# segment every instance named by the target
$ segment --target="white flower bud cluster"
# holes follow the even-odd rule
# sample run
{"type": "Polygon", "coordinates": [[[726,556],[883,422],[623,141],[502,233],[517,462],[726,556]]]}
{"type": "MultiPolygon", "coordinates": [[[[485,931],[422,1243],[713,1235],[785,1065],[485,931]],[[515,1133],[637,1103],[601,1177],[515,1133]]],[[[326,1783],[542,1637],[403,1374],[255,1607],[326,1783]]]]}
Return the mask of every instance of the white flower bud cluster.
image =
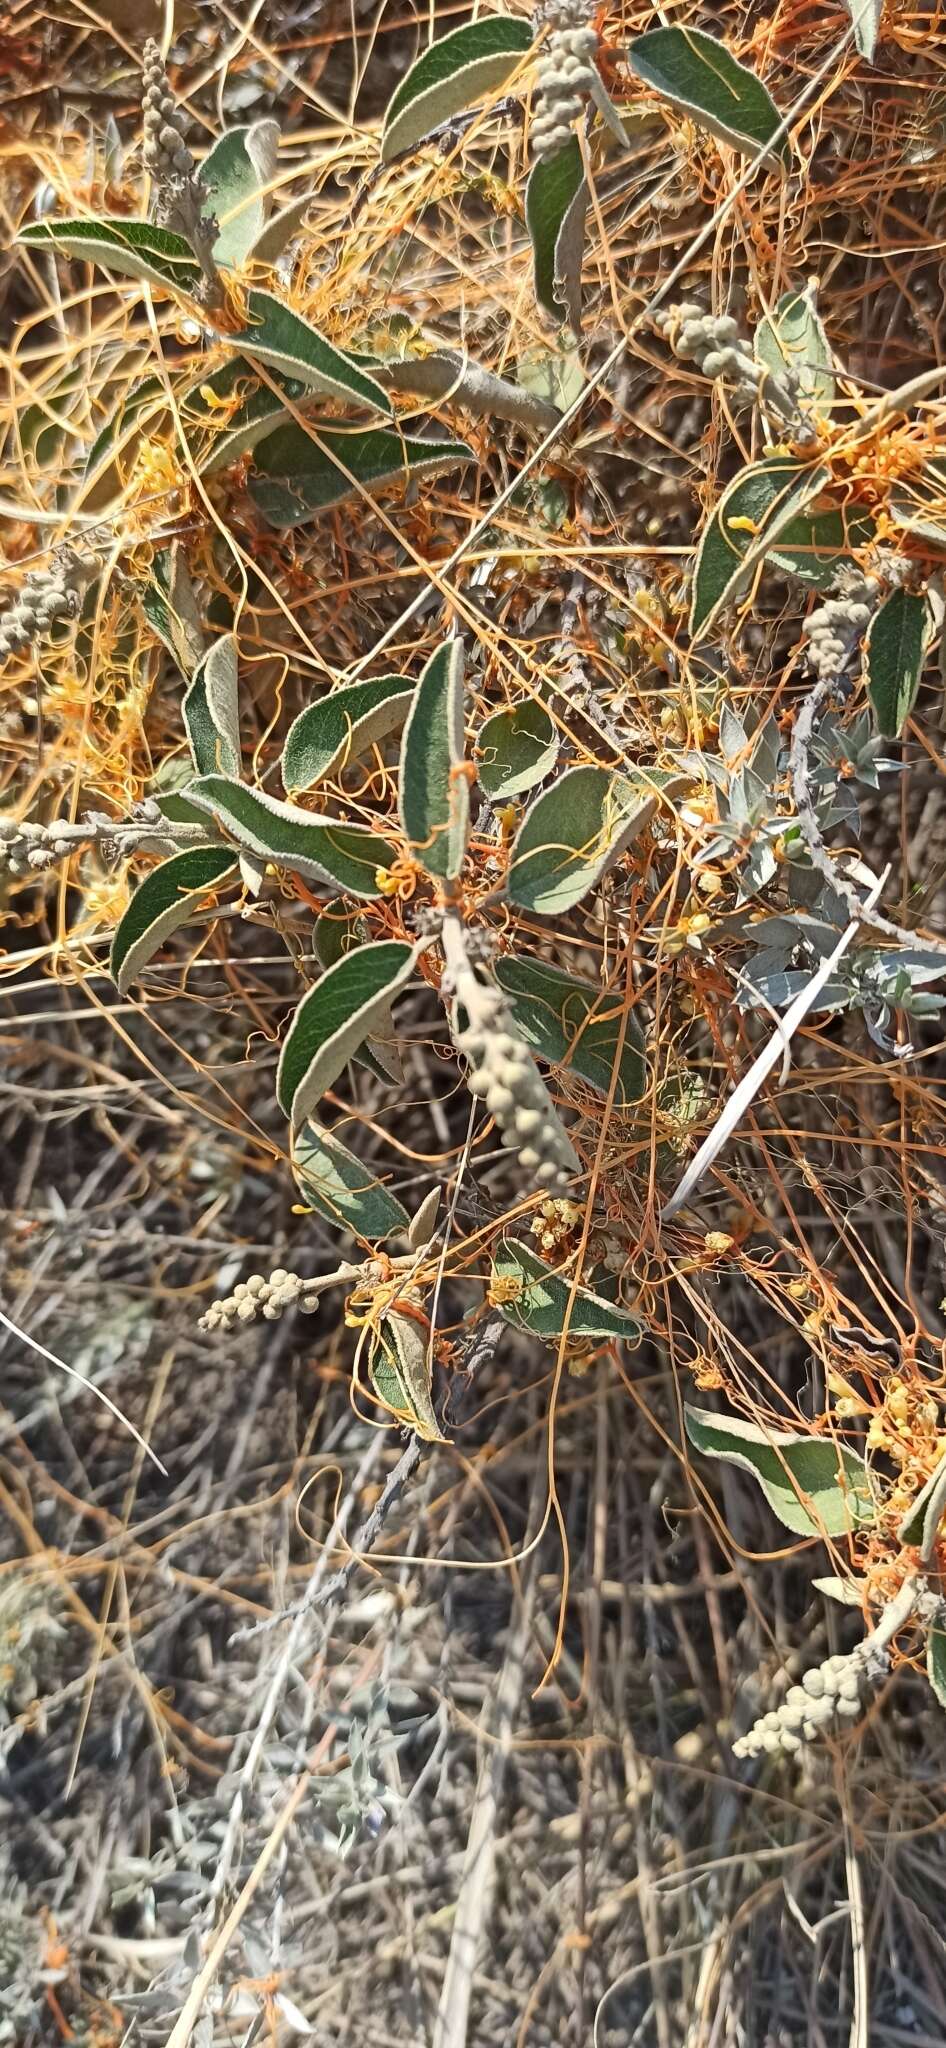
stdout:
{"type": "Polygon", "coordinates": [[[0,816],[0,874],[23,876],[31,872],[42,872],[53,868],[71,855],[81,846],[89,843],[95,835],[84,825],[58,821],[48,826],[30,821],[17,822],[0,816]]]}
{"type": "Polygon", "coordinates": [[[251,1323],[261,1316],[268,1320],[275,1320],[290,1308],[297,1307],[306,1314],[315,1312],[324,1282],[304,1280],[301,1276],[278,1268],[267,1278],[260,1274],[253,1274],[244,1282],[238,1283],[230,1295],[212,1303],[199,1320],[199,1327],[208,1332],[220,1329],[229,1330],[242,1323],[251,1323]]]}
{"type": "Polygon", "coordinates": [[[828,599],[808,615],[804,624],[809,665],[819,681],[841,675],[867,627],[881,595],[881,584],[877,577],[858,576],[845,593],[828,599]]]}
{"type": "Polygon", "coordinates": [[[888,1650],[869,1637],[847,1655],[834,1655],[804,1674],[800,1684],[791,1686],[781,1707],[766,1713],[732,1746],[735,1756],[746,1758],[762,1754],[793,1753],[838,1723],[859,1718],[863,1690],[877,1683],[889,1664],[888,1650]]]}
{"type": "Polygon", "coordinates": [[[585,22],[581,25],[556,27],[549,40],[544,57],[537,71],[535,107],[530,131],[533,154],[536,159],[547,159],[555,156],[571,141],[574,124],[582,114],[586,95],[594,91],[599,75],[594,61],[598,46],[598,33],[585,22]]]}
{"type": "Polygon", "coordinates": [[[706,377],[724,380],[737,395],[754,404],[762,397],[768,407],[791,426],[800,439],[814,433],[802,414],[794,378],[787,366],[783,378],[777,378],[769,368],[755,361],[749,342],[741,335],[737,321],[731,316],[710,314],[694,302],[681,302],[654,312],[652,324],[681,360],[693,360],[706,377]]]}
{"type": "Polygon", "coordinates": [[[46,638],[54,625],[61,620],[74,619],[78,613],[83,590],[98,566],[94,558],[82,556],[70,547],[64,547],[57,552],[50,569],[33,571],[27,577],[14,603],[0,618],[0,660],[46,638]]]}

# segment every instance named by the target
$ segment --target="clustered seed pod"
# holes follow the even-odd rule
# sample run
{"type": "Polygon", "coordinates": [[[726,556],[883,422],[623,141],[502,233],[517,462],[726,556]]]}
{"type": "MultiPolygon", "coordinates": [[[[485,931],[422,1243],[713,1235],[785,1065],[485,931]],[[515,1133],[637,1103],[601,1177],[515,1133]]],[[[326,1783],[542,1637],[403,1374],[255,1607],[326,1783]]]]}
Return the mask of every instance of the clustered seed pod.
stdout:
{"type": "Polygon", "coordinates": [[[576,24],[556,26],[550,37],[544,57],[537,71],[535,107],[530,131],[533,154],[538,160],[554,157],[571,141],[574,124],[582,114],[586,95],[594,91],[598,78],[595,60],[599,40],[596,30],[580,19],[576,24]]]}
{"type": "Polygon", "coordinates": [[[788,366],[779,378],[766,366],[755,361],[749,342],[740,334],[738,323],[732,316],[710,314],[694,302],[681,302],[656,311],[651,322],[680,360],[693,360],[706,377],[723,380],[737,395],[755,404],[761,397],[770,409],[791,425],[799,439],[814,433],[802,414],[796,379],[788,366]]]}
{"type": "Polygon", "coordinates": [[[83,590],[98,566],[94,557],[83,556],[69,546],[63,546],[55,555],[50,568],[31,572],[27,577],[14,603],[0,618],[0,660],[46,638],[57,622],[76,618],[83,590]]]}
{"type": "Polygon", "coordinates": [[[889,1653],[869,1637],[847,1655],[834,1655],[804,1674],[800,1684],[791,1686],[781,1707],[761,1716],[747,1733],[733,1744],[734,1755],[741,1757],[795,1752],[837,1723],[859,1718],[864,1688],[876,1684],[889,1664],[889,1653]]]}
{"type": "Polygon", "coordinates": [[[208,204],[209,192],[186,140],[186,117],[172,95],[157,42],[148,38],[143,51],[143,160],[152,180],[152,213],[156,220],[182,234],[189,243],[204,274],[203,290],[206,303],[216,300],[220,294],[220,282],[213,251],[219,225],[208,204]]]}
{"type": "Polygon", "coordinates": [[[849,581],[848,592],[828,599],[808,615],[804,623],[809,667],[819,679],[840,676],[849,663],[876,608],[881,594],[880,578],[858,575],[849,581]]]}
{"type": "Polygon", "coordinates": [[[185,117],[170,91],[163,61],[157,43],[149,37],[144,46],[142,64],[143,96],[143,155],[145,166],[158,184],[172,174],[189,180],[197,176],[197,166],[186,140],[185,117]]]}
{"type": "Polygon", "coordinates": [[[69,857],[81,846],[91,843],[96,833],[83,824],[56,821],[48,826],[26,820],[20,823],[0,816],[0,872],[16,876],[48,870],[69,857]]]}
{"type": "Polygon", "coordinates": [[[517,1152],[520,1165],[528,1171],[537,1185],[562,1189],[580,1168],[580,1162],[556,1114],[527,1047],[517,1034],[511,1014],[499,990],[478,985],[476,1012],[469,1020],[464,1028],[454,1025],[454,1044],[469,1062],[468,1084],[472,1092],[484,1100],[499,1129],[503,1145],[517,1152]]]}
{"type": "Polygon", "coordinates": [[[230,1329],[239,1323],[251,1323],[260,1315],[269,1320],[275,1320],[291,1307],[297,1307],[304,1313],[314,1313],[318,1306],[320,1282],[306,1281],[300,1276],[278,1267],[268,1278],[260,1274],[253,1274],[244,1282],[238,1283],[231,1295],[214,1302],[199,1320],[199,1327],[204,1330],[230,1329]]]}

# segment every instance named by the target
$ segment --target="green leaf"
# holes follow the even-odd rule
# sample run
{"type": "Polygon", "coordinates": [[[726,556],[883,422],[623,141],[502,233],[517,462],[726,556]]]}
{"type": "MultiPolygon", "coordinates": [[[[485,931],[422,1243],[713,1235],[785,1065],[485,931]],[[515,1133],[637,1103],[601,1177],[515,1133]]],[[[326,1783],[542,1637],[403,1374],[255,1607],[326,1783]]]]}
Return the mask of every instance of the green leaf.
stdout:
{"type": "Polygon", "coordinates": [[[202,276],[189,245],[181,236],[150,222],[121,218],[38,221],[21,230],[16,240],[32,248],[52,247],[70,257],[95,263],[119,275],[140,279],[191,296],[202,276]]]}
{"type": "Polygon", "coordinates": [[[531,807],[521,825],[512,850],[506,893],[511,902],[546,917],[563,913],[581,900],[648,822],[670,777],[657,771],[635,781],[600,767],[590,765],[568,768],[531,807]]]}
{"type": "Polygon", "coordinates": [[[767,1430],[747,1421],[686,1406],[685,1418],[688,1437],[699,1451],[750,1472],[757,1479],[772,1509],[787,1528],[804,1536],[840,1536],[874,1521],[874,1511],[865,1464],[854,1452],[829,1440],[767,1430]]]}
{"type": "Polygon", "coordinates": [[[272,215],[248,251],[248,261],[274,265],[300,229],[313,195],[309,192],[272,215]]]}
{"type": "Polygon", "coordinates": [[[890,499],[890,511],[903,531],[930,541],[937,550],[946,548],[946,521],[941,510],[946,492],[946,464],[941,460],[930,460],[908,489],[893,490],[890,499]]]}
{"type": "Polygon", "coordinates": [[[562,412],[567,410],[587,387],[588,381],[577,346],[558,347],[547,343],[519,356],[515,374],[520,387],[562,412]]]}
{"type": "Polygon", "coordinates": [[[41,470],[55,462],[61,463],[65,444],[76,437],[70,419],[75,399],[84,393],[86,378],[84,365],[80,361],[58,375],[54,374],[40,391],[36,401],[26,406],[16,419],[16,435],[24,456],[32,458],[35,466],[41,470]]]}
{"type": "Polygon", "coordinates": [[[364,942],[365,934],[363,921],[341,897],[328,902],[316,921],[313,934],[313,949],[315,957],[323,968],[328,968],[364,942]]]}
{"type": "Polygon", "coordinates": [[[228,346],[276,369],[322,395],[347,402],[354,400],[376,412],[391,415],[391,400],[382,387],[345,353],[334,346],[304,319],[266,290],[256,289],[247,292],[248,325],[241,332],[224,334],[228,346]]]}
{"type": "MultiPolygon", "coordinates": [[[[781,380],[787,370],[793,374],[802,402],[807,401],[813,411],[825,417],[829,416],[835,393],[834,361],[823,324],[817,311],[812,288],[787,292],[780,299],[773,315],[763,317],[755,331],[754,350],[757,363],[781,380]]],[[[765,384],[760,395],[765,404],[765,384]]]]}
{"type": "Polygon", "coordinates": [[[464,773],[463,647],[457,638],[437,649],[423,670],[406,723],[401,748],[399,810],[402,825],[414,853],[430,875],[443,880],[453,879],[459,872],[465,854],[469,823],[469,786],[464,773]]]}
{"type": "Polygon", "coordinates": [[[141,589],[140,600],[146,619],[168,650],[183,674],[190,675],[204,656],[204,643],[197,600],[189,572],[183,546],[176,541],[154,556],[151,567],[151,580],[141,589]]]}
{"type": "Polygon", "coordinates": [[[884,7],[884,0],[845,0],[854,26],[854,42],[859,53],[869,61],[873,60],[884,7]]]}
{"type": "MultiPolygon", "coordinates": [[[[339,898],[326,905],[325,911],[317,918],[313,933],[313,956],[324,969],[330,967],[347,954],[365,943],[366,933],[363,919],[339,898]]],[[[404,1076],[396,1046],[389,1042],[383,1043],[379,1035],[366,1041],[353,1056],[355,1063],[364,1067],[384,1083],[403,1085],[404,1076]]],[[[382,1017],[380,1029],[386,1031],[389,1019],[382,1017]]]]}
{"type": "Polygon", "coordinates": [[[429,1342],[425,1326],[406,1315],[391,1310],[382,1317],[380,1333],[372,1342],[368,1362],[369,1376],[375,1395],[395,1420],[411,1428],[425,1441],[445,1441],[438,1426],[431,1399],[432,1371],[429,1342]]]}
{"type": "Polygon", "coordinates": [[[473,450],[463,442],[403,437],[384,430],[365,432],[318,429],[317,440],[293,422],[268,435],[256,459],[256,473],[250,478],[250,494],[268,524],[280,529],[305,522],[351,495],[368,494],[394,482],[406,487],[414,480],[439,473],[475,459],[473,450]]]}
{"type": "Polygon", "coordinates": [[[306,1202],[328,1222],[343,1227],[373,1246],[398,1231],[407,1232],[410,1222],[407,1211],[362,1162],[336,1138],[309,1119],[296,1134],[292,1148],[292,1166],[295,1180],[306,1202]]]}
{"type": "Polygon", "coordinates": [[[898,1534],[901,1544],[920,1547],[921,1562],[926,1563],[932,1558],[939,1529],[946,1511],[946,1456],[943,1456],[901,1522],[898,1534]]]}
{"type": "Polygon", "coordinates": [[[175,855],[152,870],[138,887],[113,936],[110,958],[110,971],[122,996],[168,937],[194,917],[209,890],[236,872],[237,862],[230,851],[209,845],[175,855]]]}
{"type": "Polygon", "coordinates": [[[209,210],[216,218],[220,229],[212,248],[216,263],[231,268],[243,265],[264,227],[268,208],[261,191],[275,175],[279,134],[278,124],[271,120],[262,120],[223,132],[200,165],[200,176],[209,193],[209,210]]]}
{"type": "Polygon", "coordinates": [[[899,587],[894,590],[878,608],[868,626],[866,644],[869,695],[880,733],[888,738],[899,735],[912,709],[918,691],[932,628],[929,608],[926,597],[899,587]]]}
{"type": "Polygon", "coordinates": [[[868,544],[876,533],[876,524],[872,515],[861,507],[830,507],[823,512],[804,512],[791,519],[781,530],[777,545],[767,551],[766,560],[784,573],[791,574],[810,587],[821,590],[828,588],[842,566],[851,561],[854,550],[868,544]]]}
{"type": "Polygon", "coordinates": [[[735,595],[787,526],[822,490],[829,474],[823,466],[805,466],[792,457],[777,456],[747,467],[730,483],[710,517],[699,543],[694,573],[690,628],[693,638],[704,636],[720,611],[735,595]],[[748,521],[747,527],[732,522],[748,521]]]}
{"type": "Polygon", "coordinates": [[[288,794],[307,789],[340,769],[397,728],[406,716],[414,685],[401,676],[385,676],[337,689],[302,711],[291,726],[283,750],[281,765],[282,782],[288,794]]]}
{"type": "Polygon", "coordinates": [[[559,736],[551,718],[542,704],[533,698],[526,698],[490,717],[481,728],[476,747],[479,781],[492,802],[503,801],[532,787],[553,769],[559,753],[559,736]]]}
{"type": "MultiPolygon", "coordinates": [[[[325,817],[318,817],[221,775],[208,775],[188,785],[185,802],[188,812],[211,820],[246,853],[320,882],[331,884],[357,896],[369,898],[378,896],[377,869],[392,865],[397,855],[392,844],[367,829],[325,817]]],[[[160,798],[160,807],[167,817],[169,798],[160,798]]]]}
{"type": "Polygon", "coordinates": [[[153,427],[168,408],[168,394],[165,378],[150,374],[125,390],[108,419],[93,441],[85,458],[80,505],[83,509],[97,511],[120,495],[124,486],[123,468],[126,473],[132,468],[135,451],[147,426],[153,427]],[[124,455],[126,461],[120,465],[119,458],[124,455]]]}
{"type": "MultiPolygon", "coordinates": [[[[601,1094],[608,1094],[617,1055],[623,1004],[618,996],[607,994],[594,984],[570,975],[534,957],[511,954],[495,960],[494,977],[511,1000],[511,1006],[520,1031],[533,1053],[580,1076],[601,1094]]],[[[619,1064],[615,1100],[620,1104],[638,1100],[643,1093],[646,1077],[643,1033],[633,1013],[628,1015],[619,1064]]]]}
{"type": "Polygon", "coordinates": [[[183,714],[192,756],[198,775],[218,774],[238,777],[240,768],[238,689],[238,660],[236,639],[231,633],[217,640],[200,662],[183,702],[183,714]]]}
{"type": "MultiPolygon", "coordinates": [[[[204,812],[191,805],[180,787],[154,789],[155,798],[162,816],[169,822],[178,825],[188,825],[200,830],[206,836],[207,820],[204,812]]],[[[188,780],[184,786],[190,788],[193,784],[188,780]]]]}
{"type": "Polygon", "coordinates": [[[700,30],[675,26],[654,29],[632,40],[626,52],[627,61],[639,77],[724,143],[750,155],[772,147],[785,165],[791,160],[787,137],[773,145],[781,117],[767,90],[753,73],[734,59],[722,42],[700,30]]]}
{"type": "Polygon", "coordinates": [[[331,1087],[412,974],[420,949],[403,942],[384,940],[351,951],[328,970],[302,1000],[295,1013],[280,1056],[276,1083],[279,1105],[297,1130],[327,1090],[331,1087]]]}
{"type": "Polygon", "coordinates": [[[195,465],[201,474],[213,474],[234,462],[240,455],[252,449],[288,417],[290,403],[297,406],[312,402],[312,393],[300,379],[275,376],[276,391],[263,384],[251,364],[240,355],[230,359],[185,391],[181,404],[181,420],[195,465]]]}
{"type": "Polygon", "coordinates": [[[427,48],[414,63],[392,96],[385,118],[381,146],[381,159],[384,164],[422,140],[431,130],[502,85],[514,73],[533,44],[533,32],[527,21],[499,15],[486,17],[452,31],[427,48]]]}
{"type": "Polygon", "coordinates": [[[553,1272],[530,1248],[520,1241],[505,1240],[492,1266],[492,1287],[498,1293],[512,1283],[519,1283],[519,1294],[498,1303],[500,1314],[513,1326],[547,1339],[558,1338],[567,1325],[570,1336],[604,1339],[619,1338],[634,1344],[642,1335],[642,1323],[631,1313],[582,1286],[573,1291],[572,1280],[553,1272]],[[503,1285],[496,1290],[497,1280],[503,1285]],[[567,1310],[572,1301],[570,1317],[567,1310]]]}
{"type": "Polygon", "coordinates": [[[927,1639],[927,1673],[932,1690],[940,1705],[946,1708],[946,1632],[940,1629],[931,1628],[927,1639]]]}
{"type": "Polygon", "coordinates": [[[538,303],[558,322],[566,318],[576,334],[581,325],[581,275],[585,219],[590,196],[584,173],[580,147],[576,138],[562,150],[534,165],[527,184],[525,211],[533,251],[535,292],[538,303]]]}

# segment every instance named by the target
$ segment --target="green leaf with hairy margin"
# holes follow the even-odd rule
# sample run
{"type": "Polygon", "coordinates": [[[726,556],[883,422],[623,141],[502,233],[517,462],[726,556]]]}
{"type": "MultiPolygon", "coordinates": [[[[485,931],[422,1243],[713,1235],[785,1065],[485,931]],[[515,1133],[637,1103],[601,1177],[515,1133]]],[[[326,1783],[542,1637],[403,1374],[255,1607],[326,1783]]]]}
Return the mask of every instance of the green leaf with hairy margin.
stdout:
{"type": "Polygon", "coordinates": [[[295,1181],[307,1203],[325,1220],[350,1231],[373,1246],[398,1231],[407,1233],[410,1217],[402,1205],[372,1173],[338,1138],[309,1119],[295,1135],[292,1147],[292,1167],[295,1181]]]}
{"type": "Polygon", "coordinates": [[[268,523],[279,530],[303,523],[352,495],[369,494],[395,482],[405,487],[422,476],[432,476],[476,459],[473,450],[464,442],[403,437],[387,431],[340,431],[319,426],[316,439],[293,422],[268,435],[256,456],[255,473],[249,480],[250,495],[268,523]]]}
{"type": "MultiPolygon", "coordinates": [[[[807,402],[812,412],[829,417],[835,391],[834,361],[823,323],[817,311],[812,288],[790,291],[781,296],[772,316],[764,315],[755,330],[754,352],[757,363],[779,379],[784,379],[786,370],[792,373],[803,404],[807,402]]],[[[765,383],[760,396],[765,404],[765,383]]]]}
{"type": "Polygon", "coordinates": [[[770,457],[741,471],[731,482],[711,514],[698,545],[693,581],[690,629],[693,638],[706,634],[724,605],[731,601],[751,574],[780,537],[784,528],[818,496],[829,476],[824,466],[806,466],[792,457],[770,457]]]}
{"type": "MultiPolygon", "coordinates": [[[[392,865],[397,856],[393,845],[370,830],[325,817],[318,817],[222,775],[207,775],[189,785],[183,801],[188,812],[209,819],[242,850],[257,858],[365,898],[378,896],[377,869],[392,865]]],[[[159,799],[163,813],[168,816],[167,799],[159,799]]]]}
{"type": "Polygon", "coordinates": [[[774,151],[785,165],[791,160],[787,138],[772,142],[782,119],[768,92],[756,75],[736,60],[720,40],[700,30],[673,26],[650,30],[630,41],[625,58],[636,75],[724,143],[746,154],[774,151]]]}
{"type": "Polygon", "coordinates": [[[185,392],[181,404],[181,420],[197,470],[207,476],[229,466],[242,454],[253,449],[290,416],[288,407],[312,404],[313,394],[300,379],[273,375],[276,391],[263,383],[251,364],[239,355],[219,366],[185,392]]]}
{"type": "Polygon", "coordinates": [[[382,1317],[380,1332],[371,1342],[368,1355],[368,1373],[375,1395],[396,1421],[413,1429],[424,1441],[441,1442],[445,1440],[438,1426],[432,1403],[432,1364],[426,1326],[392,1309],[382,1317]]]}
{"type": "Polygon", "coordinates": [[[67,256],[94,263],[119,275],[127,276],[191,296],[201,280],[201,271],[185,238],[153,223],[123,218],[40,221],[22,229],[16,240],[33,249],[50,247],[67,256]]]}
{"type": "Polygon", "coordinates": [[[874,56],[884,7],[884,0],[845,0],[854,26],[854,42],[859,54],[871,62],[874,56]]]}
{"type": "Polygon", "coordinates": [[[385,116],[381,146],[381,159],[384,164],[422,140],[431,130],[499,87],[515,72],[534,41],[529,22],[501,15],[487,16],[454,30],[428,47],[414,63],[393,94],[385,116]]]}
{"type": "Polygon", "coordinates": [[[249,318],[246,328],[223,336],[228,346],[299,381],[309,389],[343,402],[355,401],[373,411],[391,415],[391,401],[384,389],[345,353],[326,340],[311,324],[265,289],[249,290],[246,301],[249,318]]]}
{"type": "Polygon", "coordinates": [[[452,880],[460,871],[466,848],[469,824],[469,786],[464,771],[463,646],[457,638],[436,649],[423,670],[404,729],[400,759],[399,815],[414,854],[431,876],[452,880]]]}
{"type": "Polygon", "coordinates": [[[943,1456],[901,1522],[898,1533],[901,1543],[920,1548],[921,1562],[927,1563],[932,1557],[939,1529],[946,1511],[946,1456],[943,1456]]]}
{"type": "Polygon", "coordinates": [[[183,702],[183,715],[192,756],[198,775],[215,774],[238,777],[240,768],[237,642],[230,633],[217,640],[200,662],[183,702]]]}
{"type": "Polygon", "coordinates": [[[479,782],[493,802],[504,801],[531,788],[552,771],[559,753],[559,735],[546,708],[535,699],[526,698],[511,707],[498,712],[486,720],[479,733],[476,748],[479,782]]]}
{"type": "Polygon", "coordinates": [[[813,589],[827,589],[838,574],[839,569],[852,561],[855,550],[868,544],[876,533],[876,521],[864,508],[840,506],[817,512],[804,512],[789,521],[781,530],[777,545],[767,550],[766,560],[784,573],[791,574],[813,589]]]}
{"type": "Polygon", "coordinates": [[[631,1343],[639,1341],[644,1329],[637,1316],[582,1286],[575,1290],[570,1317],[567,1310],[573,1294],[572,1278],[555,1273],[522,1241],[504,1240],[493,1263],[492,1282],[518,1283],[520,1292],[513,1298],[498,1303],[500,1313],[512,1326],[550,1340],[559,1337],[566,1325],[571,1336],[603,1339],[619,1338],[631,1343]]]}
{"type": "Polygon", "coordinates": [[[322,1096],[334,1083],[413,972],[421,948],[398,941],[383,940],[345,954],[303,998],[294,1015],[280,1057],[277,1075],[277,1099],[295,1130],[300,1127],[322,1096]]]}
{"type": "MultiPolygon", "coordinates": [[[[520,1032],[533,1053],[578,1075],[601,1094],[608,1094],[617,1057],[623,1006],[620,996],[608,994],[593,983],[568,974],[540,959],[516,953],[501,957],[494,962],[495,978],[508,997],[520,1032]]],[[[646,1079],[643,1033],[633,1013],[628,1015],[619,1062],[615,1099],[618,1105],[640,1099],[646,1079]]]]}
{"type": "Polygon", "coordinates": [[[290,728],[282,753],[281,770],[283,785],[288,794],[306,790],[360,756],[371,745],[383,739],[404,722],[415,685],[401,676],[384,676],[334,690],[301,712],[290,728]]]}
{"type": "Polygon", "coordinates": [[[123,996],[168,936],[195,917],[209,890],[236,873],[237,863],[231,851],[209,845],[178,853],[152,870],[137,888],[115,932],[110,952],[110,972],[123,996]]]}
{"type": "Polygon", "coordinates": [[[840,1536],[871,1523],[876,1518],[866,1469],[860,1456],[828,1439],[765,1430],[748,1421],[687,1406],[685,1412],[687,1435],[698,1451],[748,1471],[757,1479],[773,1511],[788,1529],[805,1536],[840,1536]]]}
{"type": "Polygon", "coordinates": [[[159,551],[153,558],[149,582],[140,590],[140,602],[146,619],[161,640],[184,675],[190,675],[204,656],[204,642],[196,594],[191,580],[183,546],[174,541],[170,547],[159,551]]]}
{"type": "Polygon", "coordinates": [[[248,251],[248,261],[274,265],[292,240],[299,232],[313,195],[309,192],[272,214],[248,251]]]}
{"type": "Polygon", "coordinates": [[[521,824],[512,851],[505,891],[511,903],[546,917],[566,912],[591,890],[609,866],[650,821],[664,789],[674,778],[657,771],[633,779],[593,765],[570,767],[532,805],[521,824]]]}
{"type": "Polygon", "coordinates": [[[888,738],[898,736],[911,712],[919,687],[932,630],[930,610],[926,598],[918,593],[901,588],[892,591],[874,614],[867,629],[866,646],[869,697],[880,733],[888,738]]]}
{"type": "Polygon", "coordinates": [[[532,243],[535,293],[538,303],[559,323],[566,318],[576,334],[581,326],[581,276],[585,219],[590,197],[577,138],[552,157],[537,161],[529,177],[525,199],[526,221],[532,243]]]}
{"type": "Polygon", "coordinates": [[[262,120],[225,131],[216,141],[200,165],[200,176],[209,193],[209,210],[217,219],[219,230],[213,246],[214,261],[225,267],[239,267],[248,257],[265,224],[268,204],[261,191],[275,175],[280,127],[274,120],[262,120]]]}
{"type": "MultiPolygon", "coordinates": [[[[367,936],[364,920],[339,897],[326,905],[322,914],[317,918],[313,932],[313,956],[323,968],[331,967],[345,955],[365,943],[367,936]]],[[[403,1084],[404,1076],[397,1049],[391,1041],[382,1037],[389,1024],[388,1017],[382,1017],[379,1030],[370,1041],[366,1040],[353,1057],[356,1064],[363,1066],[384,1083],[403,1084]]]]}
{"type": "Polygon", "coordinates": [[[927,1671],[930,1684],[934,1694],[940,1705],[946,1708],[946,1633],[941,1629],[931,1628],[927,1639],[927,1671]]]}

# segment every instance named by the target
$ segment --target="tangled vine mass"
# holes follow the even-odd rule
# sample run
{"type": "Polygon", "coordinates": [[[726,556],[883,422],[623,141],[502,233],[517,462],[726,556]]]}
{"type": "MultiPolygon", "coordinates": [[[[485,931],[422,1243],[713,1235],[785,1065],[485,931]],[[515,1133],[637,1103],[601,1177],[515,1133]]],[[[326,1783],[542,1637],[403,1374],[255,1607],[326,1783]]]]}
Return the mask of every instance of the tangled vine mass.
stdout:
{"type": "Polygon", "coordinates": [[[0,886],[19,961],[32,926],[41,972],[74,977],[155,1062],[176,1005],[201,1024],[221,1119],[236,1105],[253,1170],[283,1178],[301,1223],[299,1271],[233,1247],[190,1304],[203,1351],[336,1302],[337,1354],[356,1415],[415,1446],[446,1444],[485,1360],[530,1347],[546,1376],[551,1472],[557,1407],[599,1365],[636,1400],[652,1366],[679,1394],[677,1458],[699,1503],[719,1477],[762,1496],[783,1540],[828,1548],[833,1628],[859,1609],[864,1639],[819,1659],[732,1738],[735,1762],[777,1770],[879,1710],[891,1673],[913,1664],[946,1708],[943,1095],[946,941],[944,381],[933,306],[945,141],[920,17],[899,6],[829,6],[679,22],[550,2],[537,16],[496,12],[444,26],[384,88],[385,113],[311,149],[286,111],[221,127],[178,45],[144,44],[138,132],[128,116],[82,190],[68,166],[12,201],[18,307],[2,518],[9,531],[0,639],[7,762],[0,822],[0,886]],[[898,193],[881,264],[864,267],[878,156],[898,193]],[[30,336],[57,330],[44,365],[30,336]]]}

